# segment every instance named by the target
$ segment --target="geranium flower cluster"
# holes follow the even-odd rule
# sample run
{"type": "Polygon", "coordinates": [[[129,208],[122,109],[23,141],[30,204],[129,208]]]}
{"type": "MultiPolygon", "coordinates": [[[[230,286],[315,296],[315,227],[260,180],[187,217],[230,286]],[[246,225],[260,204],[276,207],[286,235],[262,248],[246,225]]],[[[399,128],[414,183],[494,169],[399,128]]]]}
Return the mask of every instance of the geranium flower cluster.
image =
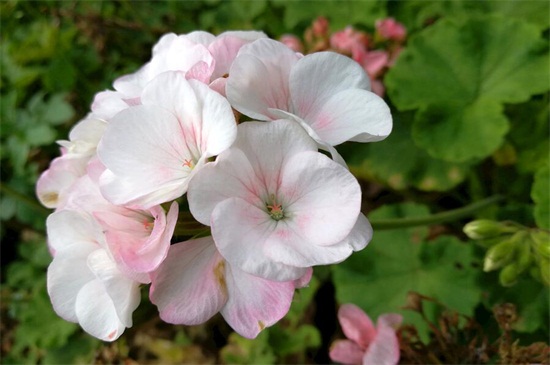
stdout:
{"type": "Polygon", "coordinates": [[[304,43],[294,35],[285,35],[281,37],[281,41],[294,50],[301,52],[305,50],[309,52],[316,52],[330,50],[344,54],[352,58],[360,64],[368,74],[371,80],[372,91],[381,96],[386,92],[382,80],[386,71],[393,66],[395,60],[403,48],[407,35],[406,27],[392,18],[381,19],[376,22],[374,35],[349,26],[344,29],[330,33],[329,28],[329,21],[320,15],[304,33],[304,43]]]}
{"type": "Polygon", "coordinates": [[[338,263],[367,245],[373,233],[370,224],[361,211],[361,188],[334,147],[346,141],[370,142],[384,139],[393,128],[389,108],[382,99],[370,91],[369,78],[361,66],[348,57],[327,51],[304,56],[259,32],[226,32],[217,36],[199,31],[183,35],[167,34],[153,47],[151,60],[134,73],[115,80],[114,89],[97,93],[88,116],[71,130],[68,141],[60,141],[61,154],[39,178],[36,192],[42,204],[56,210],[47,219],[48,244],[54,259],[48,269],[48,291],[55,311],[64,319],[79,323],[86,332],[107,342],[117,339],[132,322],[132,313],[140,302],[140,285],[150,284],[150,300],[159,308],[161,318],[169,323],[191,325],[201,324],[219,312],[239,334],[252,339],[264,328],[273,325],[288,312],[295,289],[308,285],[313,266],[338,263]],[[174,231],[183,223],[179,208],[187,205],[194,219],[210,229],[212,235],[175,243],[174,231]]]}

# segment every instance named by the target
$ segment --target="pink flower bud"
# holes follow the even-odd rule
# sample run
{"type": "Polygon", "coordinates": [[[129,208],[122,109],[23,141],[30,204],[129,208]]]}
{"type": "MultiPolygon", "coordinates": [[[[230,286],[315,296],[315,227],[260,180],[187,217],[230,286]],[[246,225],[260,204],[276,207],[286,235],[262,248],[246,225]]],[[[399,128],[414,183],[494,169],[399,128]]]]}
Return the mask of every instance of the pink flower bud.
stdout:
{"type": "Polygon", "coordinates": [[[343,30],[336,32],[331,36],[330,41],[331,47],[339,51],[352,54],[354,48],[361,48],[366,49],[368,42],[368,37],[364,32],[357,31],[350,26],[348,26],[343,30]]]}
{"type": "Polygon", "coordinates": [[[405,27],[394,19],[392,18],[384,18],[386,19],[377,20],[375,25],[377,32],[383,39],[399,41],[403,41],[406,37],[407,32],[405,27]]]}
{"type": "Polygon", "coordinates": [[[288,47],[296,52],[303,52],[303,45],[300,39],[297,37],[293,35],[289,34],[286,34],[280,37],[280,41],[288,47]]]}
{"type": "Polygon", "coordinates": [[[324,17],[320,16],[312,23],[312,27],[313,35],[317,37],[324,37],[328,32],[329,27],[329,23],[327,19],[324,17]]]}

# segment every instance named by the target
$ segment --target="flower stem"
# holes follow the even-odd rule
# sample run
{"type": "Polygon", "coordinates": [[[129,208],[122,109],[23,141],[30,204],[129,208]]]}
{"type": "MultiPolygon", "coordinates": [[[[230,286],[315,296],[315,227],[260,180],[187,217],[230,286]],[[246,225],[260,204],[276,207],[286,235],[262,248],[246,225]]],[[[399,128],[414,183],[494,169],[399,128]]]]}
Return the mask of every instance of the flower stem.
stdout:
{"type": "Polygon", "coordinates": [[[43,206],[37,201],[22,193],[10,187],[3,183],[0,183],[0,192],[9,196],[16,200],[21,202],[32,208],[37,212],[44,215],[48,215],[53,211],[43,206]]]}
{"type": "Polygon", "coordinates": [[[455,221],[472,215],[482,209],[488,206],[501,201],[505,198],[499,195],[495,195],[480,201],[471,204],[461,208],[456,209],[434,214],[428,216],[415,218],[382,219],[370,221],[373,229],[382,230],[391,229],[395,229],[411,227],[437,224],[451,221],[455,221]]]}

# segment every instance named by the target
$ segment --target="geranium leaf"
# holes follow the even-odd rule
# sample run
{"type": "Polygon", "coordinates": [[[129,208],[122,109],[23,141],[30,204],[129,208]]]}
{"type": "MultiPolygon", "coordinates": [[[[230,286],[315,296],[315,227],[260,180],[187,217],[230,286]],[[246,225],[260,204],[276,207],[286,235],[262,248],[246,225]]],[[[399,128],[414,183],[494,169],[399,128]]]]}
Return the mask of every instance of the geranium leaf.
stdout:
{"type": "Polygon", "coordinates": [[[400,56],[394,68],[390,70],[385,80],[389,95],[399,109],[404,110],[420,108],[421,112],[417,116],[414,135],[415,142],[435,157],[455,162],[489,156],[500,145],[508,127],[502,111],[502,103],[518,103],[528,100],[531,95],[548,91],[548,43],[542,40],[537,27],[525,22],[493,16],[475,16],[457,21],[443,19],[411,38],[406,50],[400,56]],[[473,145],[467,145],[476,128],[479,132],[473,145]],[[438,133],[434,135],[432,127],[435,122],[438,126],[438,133]]]}

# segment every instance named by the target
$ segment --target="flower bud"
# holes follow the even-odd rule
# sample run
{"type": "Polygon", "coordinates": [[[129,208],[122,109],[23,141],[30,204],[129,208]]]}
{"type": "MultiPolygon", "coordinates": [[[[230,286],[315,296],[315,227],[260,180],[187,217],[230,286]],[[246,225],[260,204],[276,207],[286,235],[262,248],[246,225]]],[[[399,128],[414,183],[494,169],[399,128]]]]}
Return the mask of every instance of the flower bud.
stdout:
{"type": "Polygon", "coordinates": [[[494,237],[504,233],[504,224],[492,220],[482,219],[470,222],[465,225],[463,229],[464,233],[470,238],[476,240],[480,239],[484,239],[494,237]]]}
{"type": "Polygon", "coordinates": [[[546,231],[540,230],[532,230],[530,233],[531,238],[535,252],[543,258],[550,259],[550,233],[546,231]]]}
{"type": "Polygon", "coordinates": [[[507,286],[511,286],[516,282],[518,277],[520,273],[517,262],[513,262],[502,269],[499,274],[499,280],[501,285],[507,287],[507,286]]]}
{"type": "Polygon", "coordinates": [[[483,270],[486,272],[495,270],[507,264],[512,260],[516,243],[513,239],[508,239],[497,244],[493,246],[487,251],[484,262],[484,266],[483,270]]]}
{"type": "Polygon", "coordinates": [[[516,245],[516,255],[517,255],[516,259],[517,267],[520,273],[526,270],[530,265],[532,261],[533,257],[531,250],[530,239],[529,241],[528,237],[526,233],[524,240],[520,242],[516,245]]]}

